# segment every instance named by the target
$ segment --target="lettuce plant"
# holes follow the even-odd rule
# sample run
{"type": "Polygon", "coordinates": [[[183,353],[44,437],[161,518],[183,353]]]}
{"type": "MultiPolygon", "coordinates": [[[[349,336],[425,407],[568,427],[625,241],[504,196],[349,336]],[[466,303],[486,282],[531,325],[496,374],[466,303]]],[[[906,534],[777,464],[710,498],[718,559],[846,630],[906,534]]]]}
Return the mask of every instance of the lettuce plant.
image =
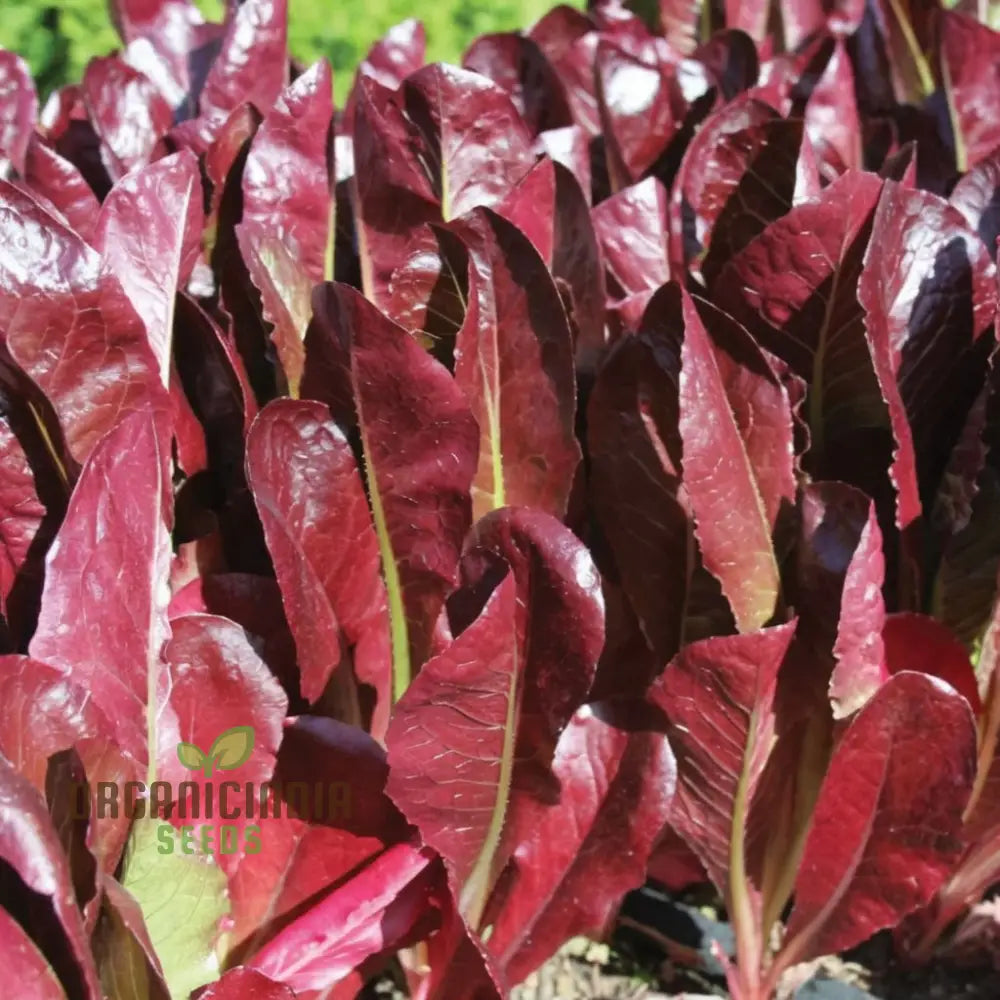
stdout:
{"type": "Polygon", "coordinates": [[[615,2],[554,9],[526,31],[477,38],[458,65],[426,64],[423,28],[409,21],[372,46],[342,109],[334,106],[330,65],[289,62],[285,0],[246,0],[209,24],[187,0],[114,0],[110,9],[123,46],[40,106],[22,60],[0,51],[0,540],[0,878],[0,953],[26,998],[351,998],[396,958],[420,1000],[487,1000],[505,995],[573,935],[608,933],[623,895],[650,875],[675,885],[704,876],[718,887],[736,934],[729,986],[737,1000],[766,1000],[792,965],[848,948],[885,928],[919,958],[996,877],[998,483],[995,336],[1000,138],[991,114],[999,36],[967,13],[887,4],[660,4],[648,21],[615,2]]]}

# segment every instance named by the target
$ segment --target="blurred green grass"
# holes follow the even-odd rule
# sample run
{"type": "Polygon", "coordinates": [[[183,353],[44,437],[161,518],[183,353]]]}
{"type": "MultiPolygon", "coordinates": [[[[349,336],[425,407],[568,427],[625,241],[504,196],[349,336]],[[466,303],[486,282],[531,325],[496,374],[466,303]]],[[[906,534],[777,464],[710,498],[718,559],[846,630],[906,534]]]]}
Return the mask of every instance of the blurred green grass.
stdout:
{"type": "MultiPolygon", "coordinates": [[[[335,0],[325,3],[314,0],[290,0],[289,48],[293,56],[308,63],[326,55],[334,68],[337,99],[342,102],[348,92],[355,67],[373,42],[390,27],[410,17],[420,17],[427,29],[429,61],[458,61],[470,40],[481,34],[527,27],[558,0],[433,0],[418,8],[409,0],[335,0]]],[[[43,96],[64,83],[79,80],[90,57],[110,53],[120,42],[108,16],[107,0],[3,0],[0,15],[0,45],[27,58],[43,96]]],[[[208,19],[221,20],[222,0],[195,0],[208,19]]],[[[580,0],[569,1],[582,6],[580,0]]]]}

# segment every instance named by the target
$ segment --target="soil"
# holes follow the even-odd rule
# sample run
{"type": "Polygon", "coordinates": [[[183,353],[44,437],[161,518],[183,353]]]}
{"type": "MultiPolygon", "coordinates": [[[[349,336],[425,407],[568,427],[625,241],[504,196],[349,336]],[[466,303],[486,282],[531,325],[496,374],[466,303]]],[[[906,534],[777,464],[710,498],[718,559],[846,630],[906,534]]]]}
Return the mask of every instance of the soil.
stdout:
{"type": "MultiPolygon", "coordinates": [[[[511,1000],[709,1000],[729,997],[722,969],[711,950],[713,939],[731,956],[734,946],[733,934],[711,892],[701,890],[676,897],[649,886],[628,896],[609,944],[601,944],[581,938],[574,939],[511,994],[511,1000]]],[[[849,953],[789,969],[777,1000],[1000,1000],[1000,941],[993,939],[985,947],[966,949],[961,962],[939,960],[918,969],[902,968],[894,957],[890,935],[882,934],[849,953]]],[[[391,986],[386,982],[364,995],[371,1000],[404,1000],[398,982],[391,986]]]]}

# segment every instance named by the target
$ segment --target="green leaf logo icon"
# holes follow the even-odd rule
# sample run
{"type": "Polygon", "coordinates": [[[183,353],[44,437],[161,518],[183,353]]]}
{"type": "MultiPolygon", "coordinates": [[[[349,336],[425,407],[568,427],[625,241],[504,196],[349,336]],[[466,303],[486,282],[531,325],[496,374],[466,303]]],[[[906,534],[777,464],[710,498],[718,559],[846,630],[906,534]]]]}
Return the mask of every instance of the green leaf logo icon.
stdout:
{"type": "Polygon", "coordinates": [[[190,770],[201,770],[206,778],[211,776],[213,769],[230,770],[238,768],[248,760],[254,748],[255,736],[253,726],[235,726],[222,732],[216,738],[207,754],[193,743],[182,742],[177,745],[177,755],[181,765],[190,770]]]}
{"type": "Polygon", "coordinates": [[[177,755],[180,762],[184,767],[190,770],[201,770],[207,762],[208,758],[199,747],[192,743],[181,742],[177,746],[177,755]]]}

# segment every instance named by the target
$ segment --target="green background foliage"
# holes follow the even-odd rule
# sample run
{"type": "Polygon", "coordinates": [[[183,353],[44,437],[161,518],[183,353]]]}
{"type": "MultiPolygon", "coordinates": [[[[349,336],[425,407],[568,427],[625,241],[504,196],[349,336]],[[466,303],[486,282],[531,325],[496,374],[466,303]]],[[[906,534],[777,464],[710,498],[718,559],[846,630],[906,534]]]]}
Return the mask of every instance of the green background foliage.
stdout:
{"type": "MultiPolygon", "coordinates": [[[[428,60],[458,61],[467,43],[480,34],[529,26],[556,0],[435,0],[416,6],[408,0],[290,0],[290,51],[306,64],[326,55],[334,66],[337,97],[342,101],[349,89],[354,69],[372,43],[390,27],[414,15],[422,19],[428,32],[428,60]]],[[[79,80],[90,57],[110,53],[120,42],[108,16],[106,0],[59,0],[58,4],[41,0],[3,0],[0,18],[0,45],[27,58],[43,96],[62,83],[79,80]]],[[[196,0],[200,8],[210,20],[221,20],[222,0],[196,0]]]]}

